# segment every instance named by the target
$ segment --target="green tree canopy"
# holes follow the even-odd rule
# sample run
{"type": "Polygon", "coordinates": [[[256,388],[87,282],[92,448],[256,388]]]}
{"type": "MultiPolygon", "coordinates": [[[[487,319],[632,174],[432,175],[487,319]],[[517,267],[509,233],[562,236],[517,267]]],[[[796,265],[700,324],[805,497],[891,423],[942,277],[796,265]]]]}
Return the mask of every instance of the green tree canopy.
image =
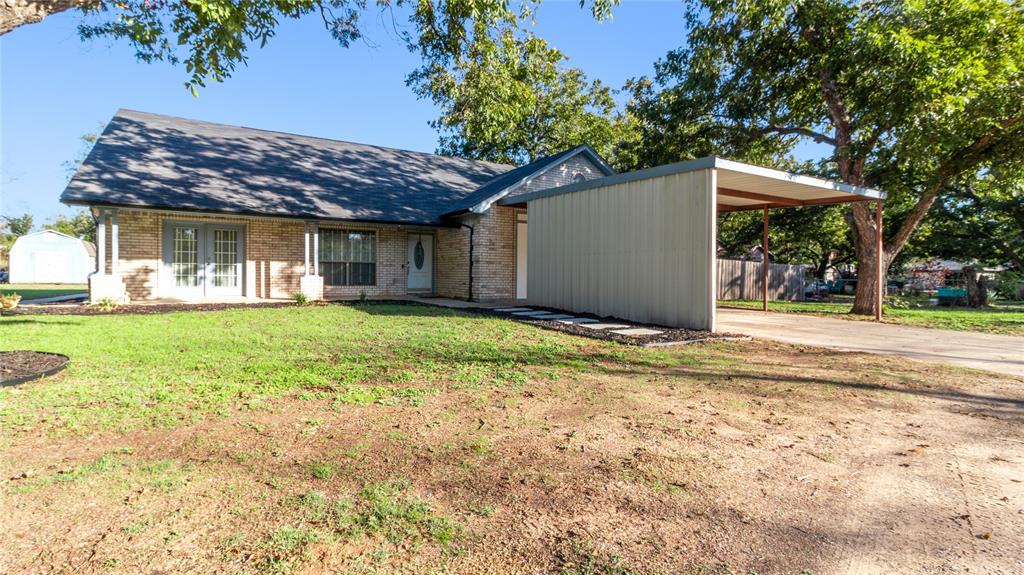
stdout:
{"type": "Polygon", "coordinates": [[[80,210],[73,216],[58,215],[50,222],[44,225],[44,228],[60,232],[86,241],[95,242],[96,228],[96,224],[89,212],[85,210],[80,210]]]}
{"type": "MultiPolygon", "coordinates": [[[[441,115],[430,124],[440,133],[439,152],[453,155],[506,163],[525,163],[587,142],[608,159],[628,131],[624,116],[619,113],[611,89],[598,81],[590,81],[580,69],[568,67],[565,55],[525,28],[523,22],[533,15],[528,6],[524,13],[506,12],[454,25],[469,30],[466,41],[457,48],[425,35],[419,45],[425,64],[407,78],[407,82],[421,98],[428,98],[441,108],[441,115]]],[[[420,28],[435,29],[422,21],[420,28]]]]}
{"type": "Polygon", "coordinates": [[[976,261],[984,266],[1009,265],[1024,274],[1024,169],[1013,169],[989,173],[971,184],[957,187],[937,204],[933,216],[923,225],[920,233],[910,243],[907,250],[921,258],[939,257],[968,263],[976,261]]]}
{"type": "MultiPolygon", "coordinates": [[[[824,146],[816,172],[856,185],[879,187],[891,194],[887,204],[888,233],[882,257],[887,266],[899,253],[938,197],[1024,154],[1024,15],[1021,0],[828,0],[743,2],[731,0],[690,0],[688,11],[688,45],[659,61],[651,89],[635,90],[637,115],[645,122],[640,150],[655,149],[655,144],[685,152],[691,144],[680,141],[694,132],[716,145],[739,149],[742,157],[775,156],[780,146],[789,147],[804,139],[824,146]]],[[[875,229],[870,207],[855,203],[845,212],[861,269],[872,269],[875,229]]],[[[869,313],[873,307],[874,277],[862,273],[854,312],[869,313]]]]}

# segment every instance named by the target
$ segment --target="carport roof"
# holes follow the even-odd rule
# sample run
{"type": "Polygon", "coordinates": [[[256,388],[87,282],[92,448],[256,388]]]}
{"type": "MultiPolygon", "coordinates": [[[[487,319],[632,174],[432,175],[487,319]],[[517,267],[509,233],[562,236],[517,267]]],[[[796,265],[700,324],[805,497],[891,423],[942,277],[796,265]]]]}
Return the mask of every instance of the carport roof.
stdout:
{"type": "Polygon", "coordinates": [[[795,207],[881,199],[886,197],[885,193],[879,190],[851,185],[814,177],[805,176],[711,156],[703,158],[660,166],[637,171],[613,175],[602,178],[534,192],[510,195],[499,202],[504,205],[520,204],[536,199],[624,183],[707,169],[715,169],[717,173],[717,199],[719,211],[735,211],[776,207],[795,207]]]}

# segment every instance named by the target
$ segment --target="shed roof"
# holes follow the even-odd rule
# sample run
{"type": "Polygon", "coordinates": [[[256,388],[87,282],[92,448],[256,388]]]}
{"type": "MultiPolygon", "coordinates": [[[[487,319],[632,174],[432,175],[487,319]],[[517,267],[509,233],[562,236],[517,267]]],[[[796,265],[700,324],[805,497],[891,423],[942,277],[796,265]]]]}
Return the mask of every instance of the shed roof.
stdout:
{"type": "Polygon", "coordinates": [[[15,240],[14,244],[25,243],[38,236],[48,236],[56,238],[60,240],[69,240],[68,245],[73,245],[80,244],[83,248],[88,256],[95,257],[97,253],[95,244],[86,240],[81,239],[59,231],[51,229],[44,229],[37,231],[22,235],[15,240]]]}
{"type": "Polygon", "coordinates": [[[642,170],[614,175],[551,189],[507,196],[499,202],[506,205],[519,204],[541,198],[647,179],[707,169],[715,169],[717,173],[717,198],[719,211],[732,211],[768,207],[794,207],[886,198],[884,192],[870,188],[860,187],[824,179],[791,173],[716,157],[710,157],[659,166],[642,170]]]}

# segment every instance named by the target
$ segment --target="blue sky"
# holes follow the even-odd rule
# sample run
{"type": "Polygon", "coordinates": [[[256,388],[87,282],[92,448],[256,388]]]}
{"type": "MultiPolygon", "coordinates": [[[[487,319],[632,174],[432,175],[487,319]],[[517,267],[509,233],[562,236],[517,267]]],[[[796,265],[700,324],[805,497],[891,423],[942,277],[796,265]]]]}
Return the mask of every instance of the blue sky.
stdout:
{"type": "MultiPolygon", "coordinates": [[[[248,66],[239,68],[224,84],[210,84],[196,100],[183,87],[185,69],[164,63],[137,63],[127,43],[105,40],[82,42],[75,31],[81,16],[75,12],[57,15],[0,37],[0,178],[3,215],[34,214],[37,227],[59,213],[74,213],[58,201],[68,177],[64,163],[77,157],[82,148],[80,136],[99,130],[119,107],[225,123],[432,152],[438,136],[426,123],[437,116],[432,103],[418,100],[404,84],[404,77],[420,62],[371,17],[363,22],[371,44],[358,42],[348,49],[340,48],[323,29],[318,17],[285,22],[266,47],[250,51],[248,66]]],[[[610,22],[597,23],[573,1],[546,1],[539,10],[537,32],[570,57],[570,64],[616,88],[629,78],[651,73],[653,62],[683,42],[682,2],[622,2],[610,22]]]]}

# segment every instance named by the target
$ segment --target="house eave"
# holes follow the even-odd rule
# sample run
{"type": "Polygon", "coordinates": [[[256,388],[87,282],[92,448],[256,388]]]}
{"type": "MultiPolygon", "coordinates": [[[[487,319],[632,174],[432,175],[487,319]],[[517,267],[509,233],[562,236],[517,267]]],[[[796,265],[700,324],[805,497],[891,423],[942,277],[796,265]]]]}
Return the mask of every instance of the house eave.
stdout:
{"type": "Polygon", "coordinates": [[[429,222],[410,220],[390,220],[366,218],[342,218],[325,216],[321,214],[304,213],[288,214],[269,214],[257,211],[241,210],[216,210],[177,206],[139,205],[79,200],[61,200],[65,205],[74,206],[106,208],[129,209],[195,216],[208,215],[231,217],[245,217],[294,221],[312,221],[332,223],[352,223],[367,225],[409,226],[439,228],[447,228],[458,227],[457,223],[440,220],[429,222]]]}

